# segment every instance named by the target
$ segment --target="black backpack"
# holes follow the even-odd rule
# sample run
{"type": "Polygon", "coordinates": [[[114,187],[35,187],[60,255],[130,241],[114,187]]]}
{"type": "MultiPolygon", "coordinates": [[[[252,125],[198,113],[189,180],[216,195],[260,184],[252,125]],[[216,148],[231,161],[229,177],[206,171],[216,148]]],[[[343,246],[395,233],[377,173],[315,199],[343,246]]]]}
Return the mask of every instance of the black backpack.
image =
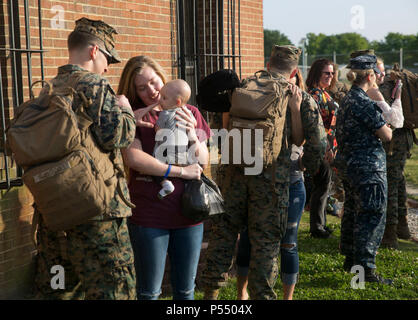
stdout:
{"type": "Polygon", "coordinates": [[[240,81],[235,71],[230,69],[221,69],[207,76],[201,80],[198,86],[197,103],[200,108],[210,112],[229,112],[231,105],[231,96],[234,89],[241,86],[240,81]]]}

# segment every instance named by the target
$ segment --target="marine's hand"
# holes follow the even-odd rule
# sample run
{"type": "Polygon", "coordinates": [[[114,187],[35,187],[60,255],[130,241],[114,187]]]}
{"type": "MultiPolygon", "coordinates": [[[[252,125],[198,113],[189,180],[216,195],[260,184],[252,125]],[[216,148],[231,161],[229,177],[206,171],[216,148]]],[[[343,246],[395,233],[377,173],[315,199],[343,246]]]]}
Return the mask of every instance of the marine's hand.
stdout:
{"type": "Polygon", "coordinates": [[[131,110],[132,110],[131,106],[129,102],[129,101],[125,95],[116,95],[116,101],[118,106],[127,108],[131,110]]]}

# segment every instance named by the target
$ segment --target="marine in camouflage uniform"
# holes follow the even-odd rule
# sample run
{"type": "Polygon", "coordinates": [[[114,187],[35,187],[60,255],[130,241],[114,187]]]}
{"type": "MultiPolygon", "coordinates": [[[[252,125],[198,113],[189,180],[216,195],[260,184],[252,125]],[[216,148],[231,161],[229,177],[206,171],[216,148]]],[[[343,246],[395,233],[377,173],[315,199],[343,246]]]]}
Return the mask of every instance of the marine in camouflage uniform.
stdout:
{"type": "MultiPolygon", "coordinates": [[[[224,166],[219,178],[219,183],[224,196],[226,212],[213,220],[207,255],[207,264],[202,276],[206,299],[216,299],[219,287],[225,285],[227,274],[232,264],[237,236],[247,225],[251,246],[251,259],[249,269],[249,291],[252,299],[276,299],[277,297],[273,289],[278,277],[278,268],[277,259],[280,249],[280,242],[286,230],[289,192],[290,159],[291,147],[290,139],[291,125],[290,111],[288,108],[281,152],[278,157],[275,172],[268,168],[258,175],[245,175],[242,168],[231,165],[224,166]]],[[[302,100],[300,109],[303,127],[304,136],[307,141],[304,147],[303,165],[311,172],[316,172],[325,154],[326,142],[326,135],[317,105],[309,94],[302,92],[302,100]]],[[[300,49],[292,46],[274,46],[271,55],[283,55],[285,59],[299,60],[300,49]]],[[[283,77],[282,75],[271,72],[274,77],[283,77]]]]}
{"type": "MultiPolygon", "coordinates": [[[[386,246],[398,248],[397,237],[404,239],[410,239],[410,234],[407,222],[407,209],[406,205],[407,197],[404,170],[407,158],[411,156],[410,151],[413,145],[413,130],[407,127],[407,122],[404,127],[393,130],[392,141],[383,144],[386,152],[387,172],[388,192],[387,215],[385,232],[382,241],[382,246],[386,246]]],[[[383,84],[378,87],[388,104],[392,105],[394,99],[391,98],[392,92],[395,85],[394,81],[387,75],[383,84]]]]}
{"type": "MultiPolygon", "coordinates": [[[[96,217],[85,223],[63,232],[55,232],[48,229],[45,225],[40,214],[38,228],[36,236],[37,242],[37,266],[35,282],[36,298],[52,299],[136,299],[136,281],[133,254],[125,218],[131,216],[131,210],[121,199],[116,190],[111,203],[112,210],[105,215],[96,217]],[[64,267],[65,283],[65,289],[52,289],[51,280],[54,275],[50,273],[53,265],[60,265],[64,267]]],[[[75,90],[83,93],[91,103],[87,111],[93,122],[90,129],[97,144],[103,150],[109,152],[109,156],[114,158],[113,162],[119,165],[123,163],[119,148],[128,147],[134,139],[135,133],[135,120],[132,110],[127,107],[119,106],[114,92],[107,79],[98,74],[89,72],[76,65],[66,65],[58,68],[58,74],[52,81],[54,87],[65,86],[74,74],[84,72],[83,76],[76,86],[75,90]]],[[[76,21],[75,32],[92,34],[97,40],[97,46],[107,54],[108,63],[121,62],[115,48],[112,34],[117,33],[112,27],[101,21],[96,21],[83,18],[76,21]]],[[[129,193],[125,179],[121,179],[121,188],[125,198],[129,200],[129,193]]],[[[76,94],[73,104],[73,109],[81,104],[80,97],[76,94]]]]}
{"type": "MultiPolygon", "coordinates": [[[[353,85],[350,91],[342,101],[337,119],[337,142],[340,147],[340,155],[346,168],[346,178],[345,182],[351,194],[345,203],[343,221],[341,227],[341,241],[340,245],[341,253],[346,256],[345,268],[351,269],[351,265],[362,265],[365,270],[365,280],[374,282],[391,283],[391,281],[380,277],[374,272],[376,268],[375,259],[383,235],[386,217],[387,191],[386,168],[386,156],[381,142],[374,133],[386,124],[379,107],[367,95],[360,87],[353,85]]],[[[350,60],[350,68],[355,69],[374,69],[380,72],[376,67],[376,57],[371,55],[362,55],[350,60]]]]}

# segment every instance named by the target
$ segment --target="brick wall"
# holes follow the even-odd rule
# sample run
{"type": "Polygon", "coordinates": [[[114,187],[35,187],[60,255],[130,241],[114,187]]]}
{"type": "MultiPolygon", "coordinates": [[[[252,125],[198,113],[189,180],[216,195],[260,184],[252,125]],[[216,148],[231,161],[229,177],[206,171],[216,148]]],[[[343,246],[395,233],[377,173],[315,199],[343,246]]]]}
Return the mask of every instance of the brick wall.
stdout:
{"type": "MultiPolygon", "coordinates": [[[[122,63],[112,66],[106,75],[116,90],[122,69],[129,58],[136,55],[150,55],[160,63],[170,77],[177,77],[176,60],[176,49],[175,0],[132,0],[126,1],[104,0],[43,0],[41,13],[43,34],[44,64],[45,79],[49,80],[56,75],[57,67],[67,63],[66,37],[74,29],[74,21],[84,16],[93,19],[100,19],[114,26],[118,31],[116,47],[122,59],[122,63]]],[[[7,192],[1,190],[0,209],[0,299],[22,297],[30,285],[33,268],[32,257],[35,253],[31,237],[31,223],[33,211],[31,206],[33,199],[25,187],[15,188],[7,192]]],[[[263,21],[261,0],[241,0],[241,34],[242,76],[244,77],[264,67],[263,50],[263,21]]],[[[10,51],[0,51],[0,67],[6,116],[6,124],[13,116],[13,100],[10,51]]],[[[0,48],[10,48],[9,19],[9,1],[2,1],[0,5],[0,48]]],[[[30,34],[31,38],[30,45],[31,49],[39,49],[38,18],[38,0],[29,0],[30,34]]],[[[41,63],[39,54],[32,54],[32,78],[34,82],[41,78],[41,63]]],[[[24,101],[29,95],[26,61],[26,55],[21,55],[23,80],[21,84],[24,90],[24,101]]],[[[19,3],[21,39],[21,47],[26,48],[23,1],[14,1],[19,3]]],[[[4,180],[4,163],[0,163],[0,177],[4,180]]],[[[225,0],[224,14],[226,15],[228,8],[225,0]]],[[[224,46],[228,46],[226,36],[224,46]]],[[[235,40],[238,46],[238,33],[235,40]]]]}

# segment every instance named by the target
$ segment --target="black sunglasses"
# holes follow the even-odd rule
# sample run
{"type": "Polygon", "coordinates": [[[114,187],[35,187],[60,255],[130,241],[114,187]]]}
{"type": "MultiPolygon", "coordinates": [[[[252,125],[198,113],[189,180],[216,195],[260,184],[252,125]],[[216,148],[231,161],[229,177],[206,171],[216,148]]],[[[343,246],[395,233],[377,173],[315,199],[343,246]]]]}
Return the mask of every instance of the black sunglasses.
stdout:
{"type": "Polygon", "coordinates": [[[104,50],[99,47],[98,49],[103,53],[107,60],[108,65],[112,64],[111,63],[111,56],[108,52],[104,50]]]}
{"type": "Polygon", "coordinates": [[[328,76],[329,76],[333,75],[334,77],[335,73],[336,72],[322,72],[325,74],[328,76]]]}

